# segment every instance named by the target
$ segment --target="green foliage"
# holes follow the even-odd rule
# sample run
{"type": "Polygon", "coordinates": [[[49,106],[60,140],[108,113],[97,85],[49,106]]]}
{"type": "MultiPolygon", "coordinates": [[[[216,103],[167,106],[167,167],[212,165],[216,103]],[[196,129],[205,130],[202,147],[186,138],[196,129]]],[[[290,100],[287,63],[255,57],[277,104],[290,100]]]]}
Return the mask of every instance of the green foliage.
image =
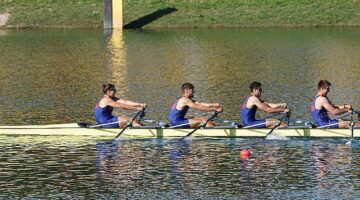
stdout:
{"type": "Polygon", "coordinates": [[[102,27],[103,8],[103,4],[102,0],[53,0],[1,0],[0,6],[0,10],[5,10],[11,14],[10,20],[7,25],[15,27],[91,27],[102,27]]]}
{"type": "Polygon", "coordinates": [[[236,27],[291,26],[314,26],[359,25],[360,19],[360,0],[334,0],[324,1],[302,0],[213,0],[125,0],[125,21],[129,22],[147,14],[166,7],[175,7],[177,11],[167,16],[160,18],[147,26],[182,27],[236,27]]]}
{"type": "MultiPolygon", "coordinates": [[[[356,26],[360,25],[360,0],[331,0],[325,1],[303,0],[189,0],[124,0],[124,24],[129,23],[140,18],[156,11],[169,7],[176,8],[177,11],[159,18],[145,27],[252,27],[275,26],[356,26]]],[[[16,27],[102,27],[103,23],[103,0],[0,0],[0,13],[7,12],[11,14],[10,19],[6,25],[16,27]]]]}

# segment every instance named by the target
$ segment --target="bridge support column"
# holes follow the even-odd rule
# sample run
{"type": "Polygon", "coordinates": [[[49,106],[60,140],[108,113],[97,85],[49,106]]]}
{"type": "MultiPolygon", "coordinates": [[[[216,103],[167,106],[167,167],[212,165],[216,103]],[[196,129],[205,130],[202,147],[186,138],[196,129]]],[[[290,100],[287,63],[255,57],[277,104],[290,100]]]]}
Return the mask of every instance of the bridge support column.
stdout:
{"type": "Polygon", "coordinates": [[[123,4],[122,0],[104,0],[104,29],[122,29],[123,27],[123,4]]]}

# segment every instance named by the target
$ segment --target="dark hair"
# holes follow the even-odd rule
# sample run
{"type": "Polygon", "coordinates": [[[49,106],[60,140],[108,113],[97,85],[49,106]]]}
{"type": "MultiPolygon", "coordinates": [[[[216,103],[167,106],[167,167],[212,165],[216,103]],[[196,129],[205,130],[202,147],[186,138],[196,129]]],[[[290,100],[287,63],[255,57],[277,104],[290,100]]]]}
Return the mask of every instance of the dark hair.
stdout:
{"type": "Polygon", "coordinates": [[[104,84],[103,87],[103,93],[106,94],[108,90],[109,91],[116,91],[115,86],[112,84],[104,84]]]}
{"type": "Polygon", "coordinates": [[[331,83],[329,81],[325,80],[320,80],[318,84],[318,90],[322,89],[320,88],[330,87],[331,85],[331,83]]]}
{"type": "Polygon", "coordinates": [[[187,83],[182,84],[181,90],[184,91],[186,89],[194,89],[194,85],[190,83],[187,82],[187,83]]]}
{"type": "Polygon", "coordinates": [[[252,93],[253,90],[261,88],[261,84],[262,83],[258,82],[255,81],[251,83],[250,86],[250,90],[252,93]]]}

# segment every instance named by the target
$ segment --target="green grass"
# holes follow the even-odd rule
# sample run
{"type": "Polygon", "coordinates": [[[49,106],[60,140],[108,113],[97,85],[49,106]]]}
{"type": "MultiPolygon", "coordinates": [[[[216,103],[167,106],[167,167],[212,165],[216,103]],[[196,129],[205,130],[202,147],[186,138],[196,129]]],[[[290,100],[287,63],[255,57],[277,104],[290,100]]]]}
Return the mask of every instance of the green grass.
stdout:
{"type": "MultiPolygon", "coordinates": [[[[124,0],[124,24],[128,23],[158,10],[168,7],[175,7],[177,11],[162,17],[144,27],[215,27],[295,27],[302,26],[306,27],[321,26],[360,26],[360,0],[326,0],[322,1],[314,0],[124,0]]],[[[103,0],[0,0],[0,13],[7,12],[12,14],[7,24],[8,27],[64,27],[77,28],[81,27],[90,28],[101,28],[103,25],[103,0]]]]}
{"type": "Polygon", "coordinates": [[[15,0],[0,0],[0,11],[4,12],[5,11],[11,14],[10,18],[7,25],[11,27],[28,27],[32,28],[41,27],[39,28],[48,27],[60,28],[97,27],[102,27],[103,21],[103,5],[102,1],[86,0],[15,0]]]}

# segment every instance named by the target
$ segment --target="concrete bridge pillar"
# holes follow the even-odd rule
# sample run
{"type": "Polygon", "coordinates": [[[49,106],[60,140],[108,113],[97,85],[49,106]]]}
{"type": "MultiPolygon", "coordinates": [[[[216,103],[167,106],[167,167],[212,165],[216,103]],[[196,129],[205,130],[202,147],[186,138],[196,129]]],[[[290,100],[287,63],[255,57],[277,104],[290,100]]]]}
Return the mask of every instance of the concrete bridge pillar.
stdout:
{"type": "Polygon", "coordinates": [[[104,29],[122,29],[123,27],[123,4],[122,0],[104,0],[104,29]]]}

